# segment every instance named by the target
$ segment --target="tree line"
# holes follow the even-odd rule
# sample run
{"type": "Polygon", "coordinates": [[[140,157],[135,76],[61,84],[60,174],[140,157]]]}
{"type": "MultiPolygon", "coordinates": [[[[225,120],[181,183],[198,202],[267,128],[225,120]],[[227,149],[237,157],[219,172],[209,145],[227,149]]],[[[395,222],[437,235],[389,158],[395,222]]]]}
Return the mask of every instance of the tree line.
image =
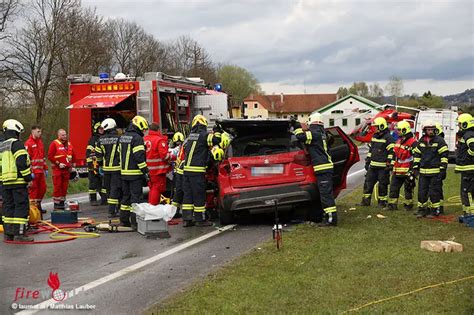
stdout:
{"type": "Polygon", "coordinates": [[[184,35],[170,41],[160,41],[135,22],[119,18],[115,19],[107,19],[97,14],[95,9],[82,7],[79,0],[35,0],[24,2],[17,0],[2,0],[0,7],[0,96],[0,121],[10,118],[19,118],[27,126],[34,124],[48,126],[46,133],[47,138],[54,138],[53,132],[56,128],[67,126],[67,113],[65,109],[69,101],[67,76],[71,74],[89,73],[97,75],[102,72],[113,74],[121,72],[137,78],[148,72],[162,72],[173,75],[202,78],[210,85],[221,82],[225,91],[232,95],[231,101],[239,105],[248,94],[260,91],[259,83],[252,73],[236,65],[215,63],[206,49],[190,36],[184,35]],[[13,24],[22,20],[22,27],[13,31],[13,24]]]}

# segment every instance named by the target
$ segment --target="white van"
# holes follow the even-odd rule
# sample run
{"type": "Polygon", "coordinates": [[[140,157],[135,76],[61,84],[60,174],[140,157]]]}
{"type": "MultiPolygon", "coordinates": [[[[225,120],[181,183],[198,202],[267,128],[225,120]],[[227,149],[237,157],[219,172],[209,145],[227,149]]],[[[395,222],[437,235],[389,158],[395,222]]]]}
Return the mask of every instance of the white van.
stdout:
{"type": "Polygon", "coordinates": [[[440,123],[443,127],[443,129],[445,136],[445,140],[448,146],[449,152],[449,158],[450,160],[455,158],[456,142],[456,135],[458,128],[456,121],[458,114],[456,111],[444,109],[437,110],[433,109],[428,110],[420,111],[417,116],[415,122],[415,133],[418,139],[422,134],[422,126],[424,122],[428,121],[432,121],[436,123],[440,123]]]}

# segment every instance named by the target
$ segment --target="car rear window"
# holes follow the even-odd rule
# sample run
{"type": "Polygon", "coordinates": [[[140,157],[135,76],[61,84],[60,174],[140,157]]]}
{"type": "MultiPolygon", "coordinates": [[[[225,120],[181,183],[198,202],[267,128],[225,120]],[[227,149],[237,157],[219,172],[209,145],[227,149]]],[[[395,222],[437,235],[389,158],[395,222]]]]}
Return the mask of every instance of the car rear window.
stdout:
{"type": "Polygon", "coordinates": [[[302,146],[291,133],[276,133],[271,134],[259,134],[254,136],[240,137],[233,138],[231,145],[226,154],[230,157],[235,157],[256,156],[291,152],[301,150],[302,146]]]}

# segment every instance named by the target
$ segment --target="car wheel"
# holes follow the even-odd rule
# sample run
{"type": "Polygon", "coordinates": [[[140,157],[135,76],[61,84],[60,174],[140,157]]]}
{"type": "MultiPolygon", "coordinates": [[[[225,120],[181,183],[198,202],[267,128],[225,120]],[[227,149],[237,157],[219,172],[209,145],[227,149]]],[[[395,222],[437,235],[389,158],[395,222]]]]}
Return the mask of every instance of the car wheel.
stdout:
{"type": "Polygon", "coordinates": [[[233,223],[234,219],[233,213],[230,211],[223,209],[225,208],[219,207],[219,219],[220,225],[227,225],[233,223]]]}

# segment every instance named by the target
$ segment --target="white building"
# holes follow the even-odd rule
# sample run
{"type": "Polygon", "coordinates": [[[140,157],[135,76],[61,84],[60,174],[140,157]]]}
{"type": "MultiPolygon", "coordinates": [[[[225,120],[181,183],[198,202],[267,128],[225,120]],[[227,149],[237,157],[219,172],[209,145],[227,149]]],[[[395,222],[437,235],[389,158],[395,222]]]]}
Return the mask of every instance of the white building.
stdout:
{"type": "Polygon", "coordinates": [[[357,126],[367,118],[370,118],[382,110],[380,105],[363,97],[351,94],[348,95],[333,102],[317,110],[317,112],[321,113],[324,121],[325,127],[338,126],[346,133],[350,134],[356,126],[357,126]]]}

